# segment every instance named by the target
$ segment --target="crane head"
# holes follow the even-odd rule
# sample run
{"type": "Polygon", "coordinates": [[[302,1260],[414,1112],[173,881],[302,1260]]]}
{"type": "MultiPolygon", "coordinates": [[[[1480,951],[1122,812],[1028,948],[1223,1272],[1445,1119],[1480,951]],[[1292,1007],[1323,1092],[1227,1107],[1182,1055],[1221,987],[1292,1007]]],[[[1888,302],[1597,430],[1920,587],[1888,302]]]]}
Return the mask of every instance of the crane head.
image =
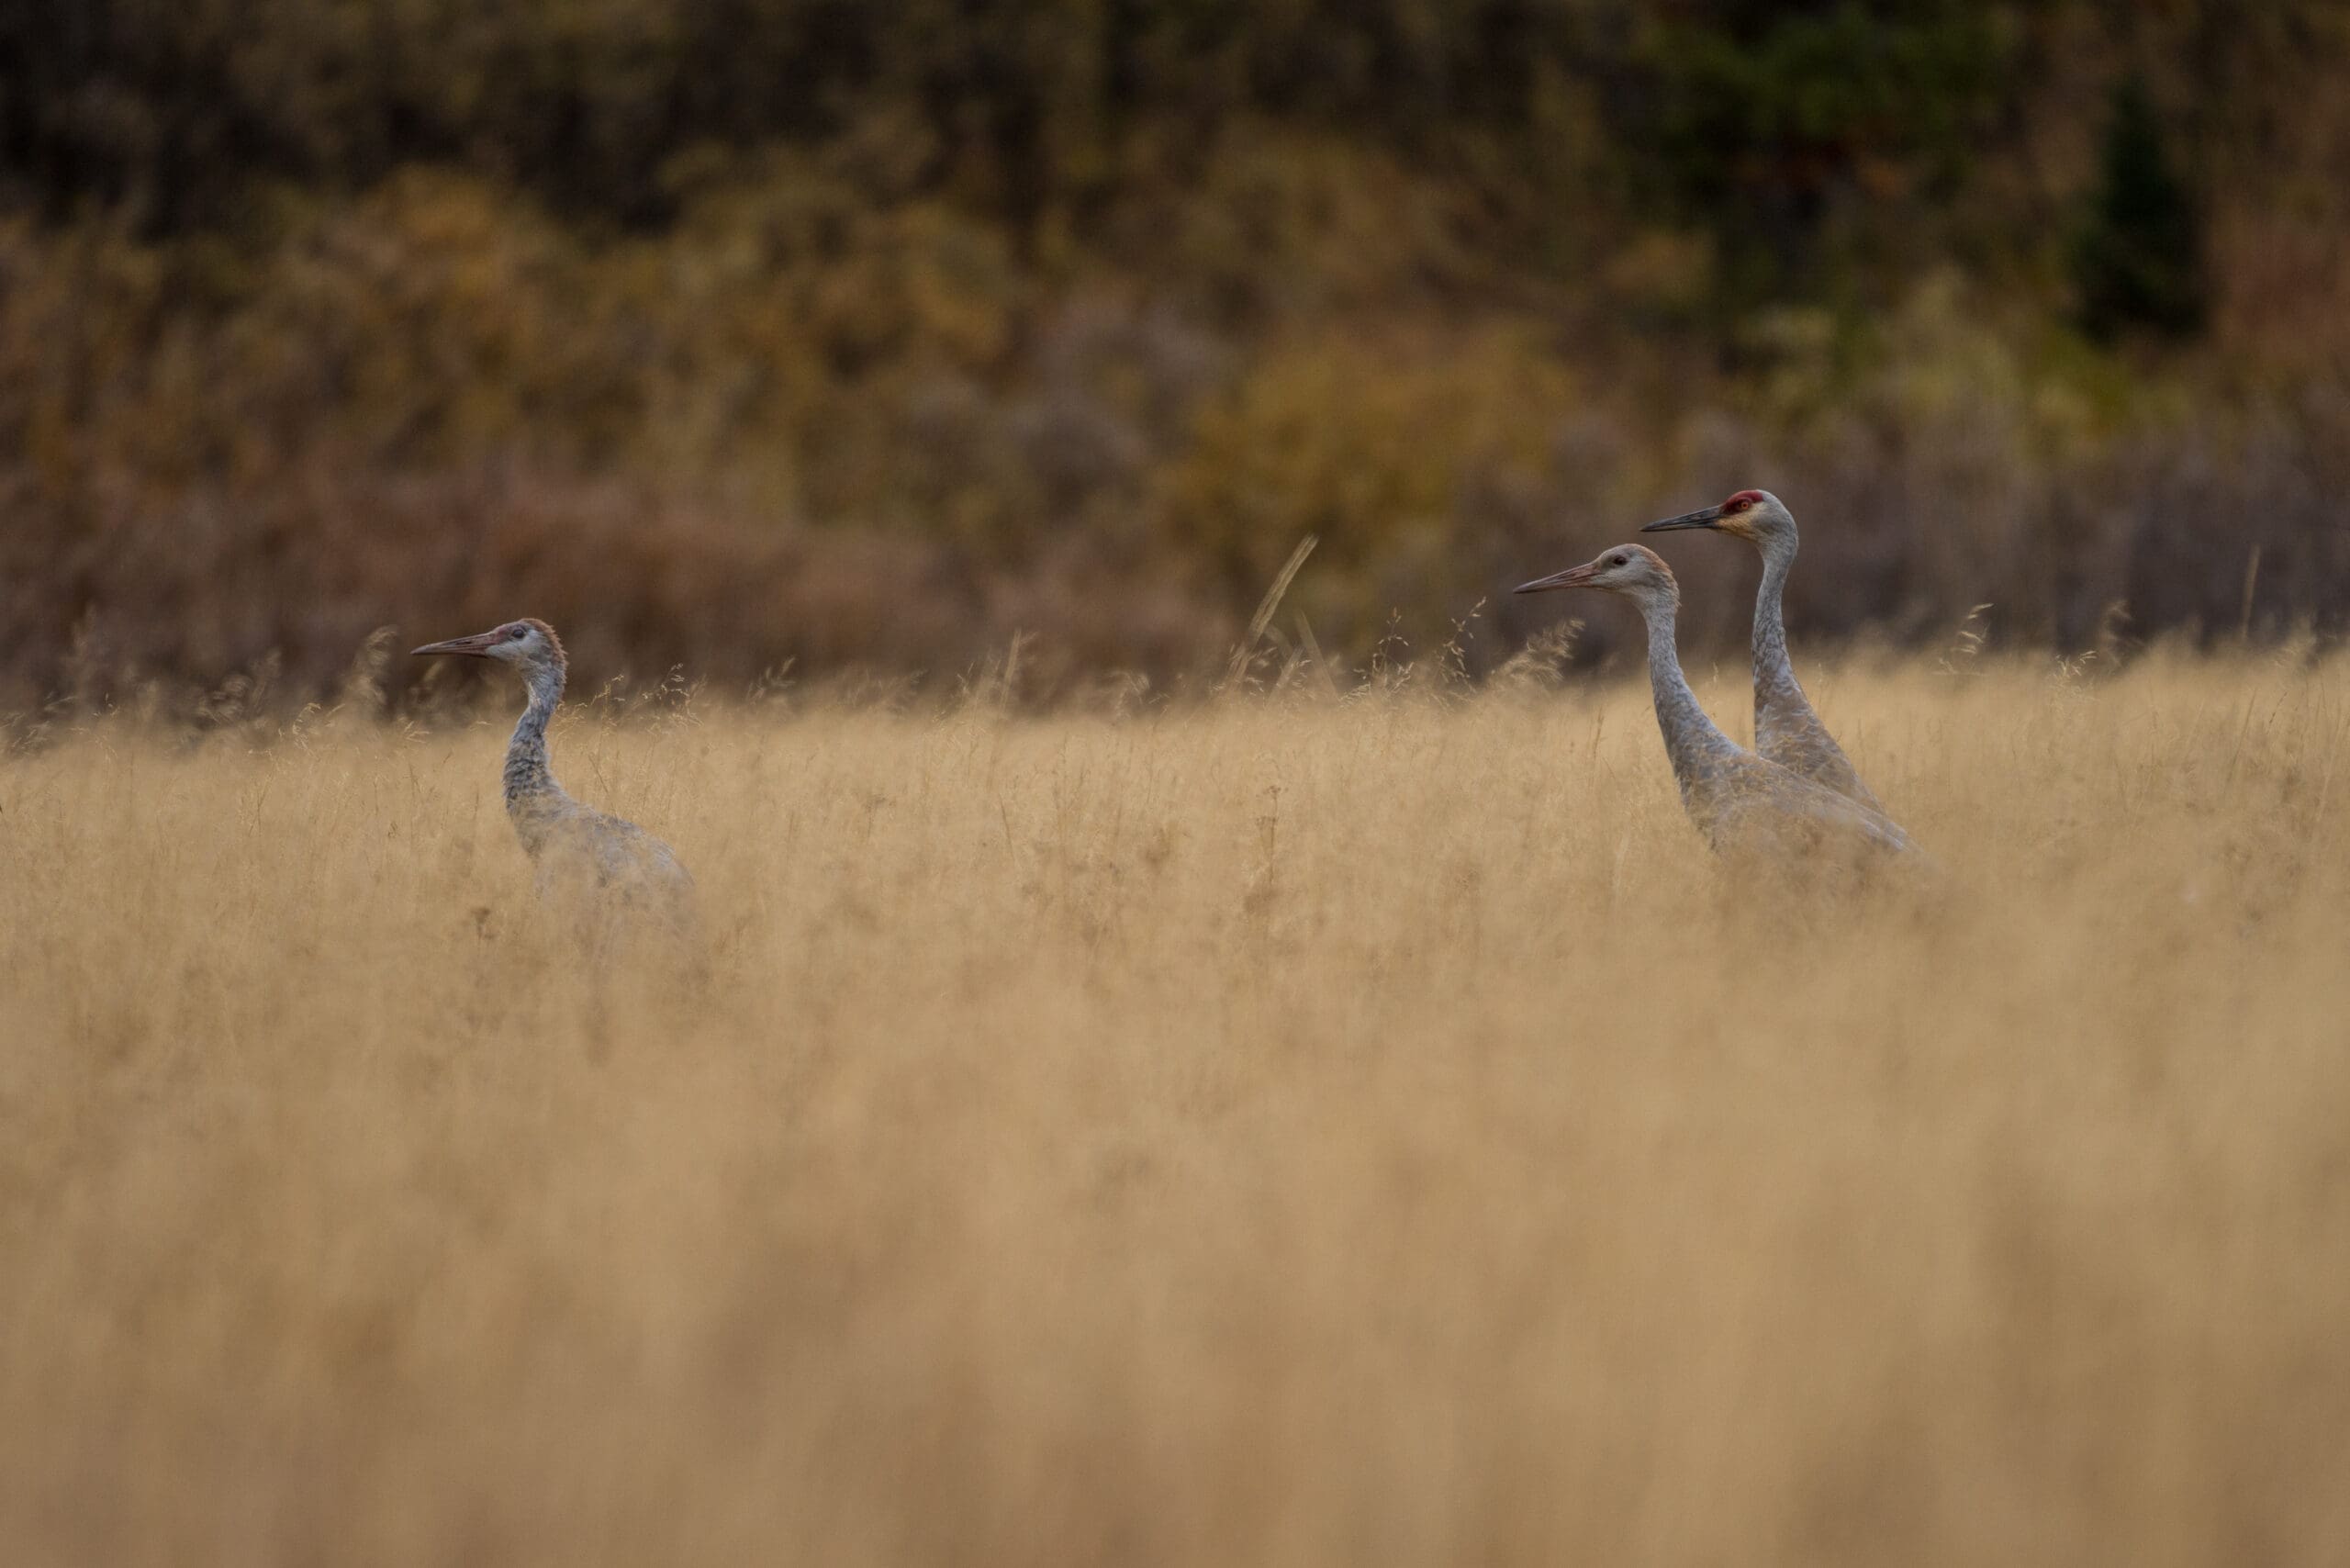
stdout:
{"type": "Polygon", "coordinates": [[[560,641],[551,625],[533,617],[508,622],[485,633],[422,645],[412,650],[412,655],[457,655],[488,658],[517,666],[564,666],[567,662],[560,641]]]}
{"type": "Polygon", "coordinates": [[[1783,539],[1792,541],[1795,535],[1795,521],[1785,507],[1772,493],[1756,488],[1738,491],[1718,505],[1645,524],[1641,532],[1657,532],[1693,529],[1706,529],[1729,533],[1759,545],[1767,545],[1783,539]]]}
{"type": "Polygon", "coordinates": [[[1617,544],[1584,565],[1520,585],[1513,592],[1524,594],[1570,588],[1595,588],[1645,600],[1662,597],[1678,601],[1677,584],[1668,566],[1653,551],[1636,543],[1617,544]]]}

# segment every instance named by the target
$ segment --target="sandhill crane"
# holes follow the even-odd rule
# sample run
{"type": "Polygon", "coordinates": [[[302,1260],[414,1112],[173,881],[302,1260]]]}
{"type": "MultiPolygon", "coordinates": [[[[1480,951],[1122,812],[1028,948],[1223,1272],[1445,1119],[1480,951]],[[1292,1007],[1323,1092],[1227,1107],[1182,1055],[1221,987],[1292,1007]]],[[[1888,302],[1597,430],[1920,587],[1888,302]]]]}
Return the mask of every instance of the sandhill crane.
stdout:
{"type": "Polygon", "coordinates": [[[1787,508],[1767,490],[1741,490],[1717,506],[1646,524],[1643,533],[1701,528],[1730,534],[1752,543],[1762,558],[1763,571],[1756,599],[1751,635],[1755,749],[1762,756],[1879,812],[1882,808],[1818,717],[1796,680],[1789,659],[1782,613],[1783,588],[1798,550],[1797,528],[1787,508]]]}
{"type": "Polygon", "coordinates": [[[504,801],[519,839],[535,866],[542,897],[583,901],[571,913],[591,917],[599,935],[610,928],[599,916],[648,916],[680,936],[690,932],[694,920],[694,881],[666,845],[632,823],[578,802],[555,781],[549,767],[545,732],[564,691],[568,661],[555,631],[543,621],[523,618],[479,634],[426,644],[412,651],[415,655],[461,655],[493,659],[517,670],[528,690],[528,704],[509,741],[503,769],[504,801]]]}
{"type": "Polygon", "coordinates": [[[1616,593],[1632,600],[1646,621],[1652,691],[1658,721],[1685,811],[1717,851],[1793,847],[1791,841],[1830,842],[1897,852],[1910,847],[1903,831],[1879,812],[1734,744],[1708,719],[1687,684],[1677,657],[1675,624],[1679,598],[1676,581],[1662,559],[1642,545],[1621,544],[1580,566],[1520,585],[1516,594],[1585,588],[1616,593]]]}

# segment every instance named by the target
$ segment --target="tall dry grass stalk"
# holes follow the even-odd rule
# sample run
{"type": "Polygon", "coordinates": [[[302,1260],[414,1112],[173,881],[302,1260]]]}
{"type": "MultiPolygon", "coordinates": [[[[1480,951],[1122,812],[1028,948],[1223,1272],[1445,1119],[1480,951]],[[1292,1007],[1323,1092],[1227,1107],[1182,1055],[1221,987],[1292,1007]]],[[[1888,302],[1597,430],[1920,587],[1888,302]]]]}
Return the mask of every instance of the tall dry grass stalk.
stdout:
{"type": "MultiPolygon", "coordinates": [[[[699,981],[580,971],[535,910],[495,789],[499,731],[404,734],[329,722],[264,748],[169,749],[120,721],[0,767],[0,1531],[11,1563],[1263,1562],[2320,1563],[2350,1551],[2350,672],[2340,662],[2146,659],[2113,678],[1985,659],[1830,673],[1816,692],[1872,783],[1949,868],[1949,884],[1816,902],[1720,879],[1679,813],[1640,692],[1259,697],[1127,721],[707,710],[663,726],[559,725],[556,767],[576,791],[667,835],[700,876],[713,950],[699,981]]],[[[1734,715],[1743,685],[1727,669],[1701,695],[1734,715]]]]}

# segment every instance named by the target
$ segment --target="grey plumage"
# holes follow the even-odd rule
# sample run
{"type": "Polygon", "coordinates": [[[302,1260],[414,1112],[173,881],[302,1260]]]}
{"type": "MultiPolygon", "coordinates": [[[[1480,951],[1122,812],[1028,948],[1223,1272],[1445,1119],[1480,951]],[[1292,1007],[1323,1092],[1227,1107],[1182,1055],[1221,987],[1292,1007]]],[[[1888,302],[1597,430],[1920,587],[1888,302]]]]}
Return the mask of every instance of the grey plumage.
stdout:
{"type": "Polygon", "coordinates": [[[514,668],[524,683],[529,700],[509,742],[502,773],[504,802],[519,840],[534,865],[540,894],[586,920],[599,936],[617,920],[655,924],[680,935],[691,933],[696,920],[694,881],[667,845],[632,823],[577,801],[555,781],[549,762],[545,733],[564,691],[568,660],[554,630],[543,621],[524,618],[476,635],[417,647],[415,655],[453,655],[492,659],[514,668]]]}
{"type": "Polygon", "coordinates": [[[1829,843],[1893,852],[1909,850],[1904,831],[1873,807],[1851,799],[1733,743],[1714,724],[1695,698],[1679,664],[1676,646],[1677,584],[1665,562],[1643,546],[1624,543],[1581,566],[1519,586],[1518,593],[1587,587],[1631,599],[1646,622],[1652,694],[1657,719],[1685,811],[1714,849],[1781,851],[1829,843]]]}
{"type": "Polygon", "coordinates": [[[1701,528],[1740,537],[1757,548],[1764,567],[1757,595],[1751,641],[1754,711],[1755,749],[1760,756],[1880,812],[1883,809],[1817,713],[1796,680],[1788,653],[1782,610],[1784,588],[1800,545],[1793,514],[1768,491],[1745,489],[1718,506],[1647,524],[1644,532],[1701,528]]]}

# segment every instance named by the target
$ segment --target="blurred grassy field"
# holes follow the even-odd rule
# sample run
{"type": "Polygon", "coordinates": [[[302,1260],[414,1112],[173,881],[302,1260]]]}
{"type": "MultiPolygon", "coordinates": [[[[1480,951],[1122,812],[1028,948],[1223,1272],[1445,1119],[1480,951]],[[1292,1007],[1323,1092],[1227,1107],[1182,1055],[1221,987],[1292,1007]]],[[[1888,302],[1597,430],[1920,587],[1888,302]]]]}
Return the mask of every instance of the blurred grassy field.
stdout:
{"type": "MultiPolygon", "coordinates": [[[[2350,891],[2350,666],[2296,652],[2260,660],[1856,665],[1815,677],[1815,696],[1881,794],[1948,867],[1948,885],[1813,901],[1717,873],[1680,814],[1639,688],[1271,695],[1119,719],[694,705],[655,724],[566,719],[554,744],[567,785],[670,837],[701,880],[713,951],[695,980],[580,970],[536,911],[496,792],[503,722],[458,733],[316,721],[255,746],[242,731],[188,750],[106,720],[0,769],[0,1533],[12,1563],[1259,1562],[2321,1563],[2350,1548],[2350,979],[2340,917],[2350,891]]],[[[1742,666],[1698,681],[1718,715],[1743,711],[1742,666]]]]}

